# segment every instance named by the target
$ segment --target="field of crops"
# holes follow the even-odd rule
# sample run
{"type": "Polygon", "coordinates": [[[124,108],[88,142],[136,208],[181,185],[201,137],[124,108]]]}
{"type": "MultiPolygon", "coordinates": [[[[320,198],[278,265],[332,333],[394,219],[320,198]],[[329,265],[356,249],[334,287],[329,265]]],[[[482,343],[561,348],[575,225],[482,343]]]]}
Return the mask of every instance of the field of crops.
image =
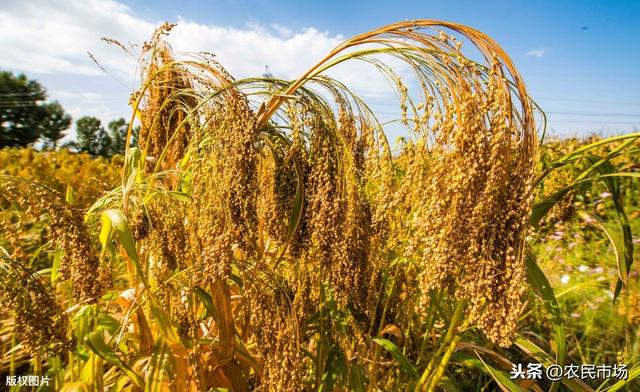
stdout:
{"type": "Polygon", "coordinates": [[[473,391],[477,390],[536,391],[640,390],[640,277],[635,259],[640,229],[640,132],[607,138],[544,139],[544,119],[507,54],[485,34],[461,25],[421,20],[395,24],[347,40],[297,80],[287,81],[268,77],[236,80],[208,54],[176,59],[163,38],[172,26],[162,26],[145,46],[140,89],[132,95],[133,118],[141,124],[137,145],[128,145],[125,155],[106,159],[68,151],[0,150],[0,304],[0,375],[33,375],[49,382],[38,390],[97,391],[316,391],[473,391]],[[333,66],[356,61],[379,70],[391,83],[389,94],[398,94],[400,123],[410,135],[391,145],[376,114],[344,84],[326,75],[333,66]],[[513,377],[520,365],[564,368],[563,377],[513,377]],[[568,377],[566,368],[593,364],[621,370],[592,377],[568,377]],[[392,68],[399,62],[410,68],[417,82],[408,86],[392,68]],[[464,53],[472,49],[480,54],[471,61],[464,53]]]}

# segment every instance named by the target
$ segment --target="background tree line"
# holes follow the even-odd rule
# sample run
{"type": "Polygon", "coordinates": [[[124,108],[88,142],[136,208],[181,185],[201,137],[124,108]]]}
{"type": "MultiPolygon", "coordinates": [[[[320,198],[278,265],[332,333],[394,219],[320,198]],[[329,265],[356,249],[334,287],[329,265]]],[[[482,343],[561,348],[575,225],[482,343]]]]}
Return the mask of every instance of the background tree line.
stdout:
{"type": "MultiPolygon", "coordinates": [[[[43,149],[69,148],[81,152],[86,152],[92,155],[109,156],[124,153],[128,126],[128,122],[123,117],[110,121],[105,129],[100,119],[90,116],[81,117],[75,121],[76,133],[76,139],[61,145],[61,141],[66,135],[72,124],[72,118],[57,101],[47,101],[47,93],[45,88],[35,80],[30,80],[23,74],[16,75],[6,71],[0,71],[0,148],[9,147],[22,147],[39,144],[43,149]]],[[[132,145],[137,144],[138,127],[134,127],[132,141],[132,145]]]]}

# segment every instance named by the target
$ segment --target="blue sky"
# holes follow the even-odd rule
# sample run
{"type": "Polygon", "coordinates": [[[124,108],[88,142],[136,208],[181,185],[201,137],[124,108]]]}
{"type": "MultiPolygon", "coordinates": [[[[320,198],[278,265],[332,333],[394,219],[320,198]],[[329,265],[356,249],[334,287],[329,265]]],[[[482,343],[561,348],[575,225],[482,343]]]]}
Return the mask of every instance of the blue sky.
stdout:
{"type": "Polygon", "coordinates": [[[91,0],[84,2],[6,0],[0,6],[0,22],[13,24],[14,28],[0,29],[0,46],[8,54],[0,59],[0,68],[24,72],[42,81],[49,88],[52,97],[60,100],[74,115],[93,114],[106,118],[127,114],[126,95],[133,89],[131,64],[121,61],[122,56],[102,47],[99,38],[105,36],[136,42],[144,41],[154,26],[163,21],[178,21],[181,26],[172,44],[182,50],[205,50],[220,54],[221,61],[240,77],[258,72],[267,64],[277,76],[293,77],[343,38],[399,20],[421,18],[448,20],[470,25],[488,34],[504,47],[520,70],[532,96],[548,114],[550,132],[562,135],[607,134],[622,133],[640,126],[640,1],[423,1],[399,2],[323,1],[319,2],[223,0],[193,1],[137,1],[91,0]],[[114,77],[102,75],[87,58],[86,51],[94,53],[114,77]],[[41,55],[42,61],[31,64],[23,59],[41,55]],[[51,48],[60,45],[57,53],[51,48]]]}
{"type": "Polygon", "coordinates": [[[129,1],[124,2],[134,9],[157,18],[171,20],[180,15],[186,18],[217,24],[241,26],[251,21],[268,25],[274,23],[296,30],[311,26],[334,33],[349,36],[399,20],[421,18],[448,20],[470,25],[490,35],[510,53],[524,77],[530,92],[548,114],[551,127],[560,133],[574,134],[577,130],[614,132],[640,125],[640,1],[407,1],[403,2],[333,1],[302,2],[298,1],[256,1],[236,0],[175,2],[163,0],[149,2],[129,1]]]}

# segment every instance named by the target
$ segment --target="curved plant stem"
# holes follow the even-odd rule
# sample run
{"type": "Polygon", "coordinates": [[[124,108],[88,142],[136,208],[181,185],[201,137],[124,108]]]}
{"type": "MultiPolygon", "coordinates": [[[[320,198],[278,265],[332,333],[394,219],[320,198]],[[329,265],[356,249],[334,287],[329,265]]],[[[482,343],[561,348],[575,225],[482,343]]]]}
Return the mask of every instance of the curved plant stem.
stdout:
{"type": "Polygon", "coordinates": [[[457,334],[457,327],[463,320],[464,310],[466,303],[466,299],[462,299],[457,304],[444,340],[442,344],[432,358],[424,372],[422,374],[414,390],[416,392],[421,391],[430,385],[438,382],[442,375],[455,346],[460,338],[457,334]],[[446,348],[445,354],[436,371],[437,379],[429,380],[429,378],[435,365],[437,359],[446,348]]]}
{"type": "MultiPolygon", "coordinates": [[[[385,301],[385,305],[382,313],[378,330],[375,336],[380,336],[381,333],[385,325],[385,320],[390,303],[390,301],[393,296],[393,292],[395,291],[397,279],[400,270],[399,268],[401,263],[397,263],[394,273],[393,280],[391,286],[390,291],[385,301]]],[[[375,344],[373,356],[373,360],[370,365],[371,383],[371,387],[375,389],[376,383],[376,363],[378,362],[378,358],[380,354],[381,346],[375,344]]]]}

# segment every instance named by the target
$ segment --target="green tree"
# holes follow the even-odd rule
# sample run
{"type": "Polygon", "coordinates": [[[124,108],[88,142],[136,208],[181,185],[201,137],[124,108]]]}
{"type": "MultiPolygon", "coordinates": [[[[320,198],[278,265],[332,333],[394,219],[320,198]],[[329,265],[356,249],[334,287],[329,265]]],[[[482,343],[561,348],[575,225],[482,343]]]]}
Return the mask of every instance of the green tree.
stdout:
{"type": "Polygon", "coordinates": [[[120,118],[111,121],[108,125],[109,133],[111,140],[111,147],[110,151],[111,155],[120,154],[124,154],[127,134],[128,124],[124,118],[120,118]]]}
{"type": "Polygon", "coordinates": [[[59,141],[64,135],[64,131],[71,127],[72,119],[70,115],[66,114],[62,106],[56,101],[43,105],[47,115],[44,119],[41,125],[41,135],[45,147],[52,148],[57,147],[59,141]]]}
{"type": "Polygon", "coordinates": [[[57,102],[45,103],[47,96],[45,88],[36,81],[30,80],[23,74],[16,76],[12,72],[1,71],[0,76],[0,148],[8,146],[25,146],[36,141],[42,136],[47,144],[56,145],[58,140],[63,136],[64,130],[68,129],[71,123],[71,119],[64,111],[61,105],[57,102]]]}
{"type": "Polygon", "coordinates": [[[103,127],[98,130],[97,139],[97,147],[94,155],[98,155],[107,157],[113,155],[111,154],[112,142],[111,137],[103,127]]]}
{"type": "Polygon", "coordinates": [[[138,145],[139,136],[140,130],[140,125],[136,125],[132,127],[131,143],[129,144],[134,147],[137,147],[138,145]]]}
{"type": "MultiPolygon", "coordinates": [[[[110,151],[111,155],[120,154],[124,154],[126,145],[126,141],[129,124],[124,118],[119,118],[111,121],[108,125],[109,133],[111,140],[111,149],[110,151]]],[[[136,146],[139,132],[139,126],[134,126],[132,130],[130,146],[136,146]]]]}
{"type": "Polygon", "coordinates": [[[76,145],[78,150],[86,152],[92,155],[98,155],[107,156],[111,155],[111,151],[112,141],[110,136],[101,124],[101,122],[98,118],[90,116],[84,116],[76,121],[76,125],[77,141],[76,145]]]}

